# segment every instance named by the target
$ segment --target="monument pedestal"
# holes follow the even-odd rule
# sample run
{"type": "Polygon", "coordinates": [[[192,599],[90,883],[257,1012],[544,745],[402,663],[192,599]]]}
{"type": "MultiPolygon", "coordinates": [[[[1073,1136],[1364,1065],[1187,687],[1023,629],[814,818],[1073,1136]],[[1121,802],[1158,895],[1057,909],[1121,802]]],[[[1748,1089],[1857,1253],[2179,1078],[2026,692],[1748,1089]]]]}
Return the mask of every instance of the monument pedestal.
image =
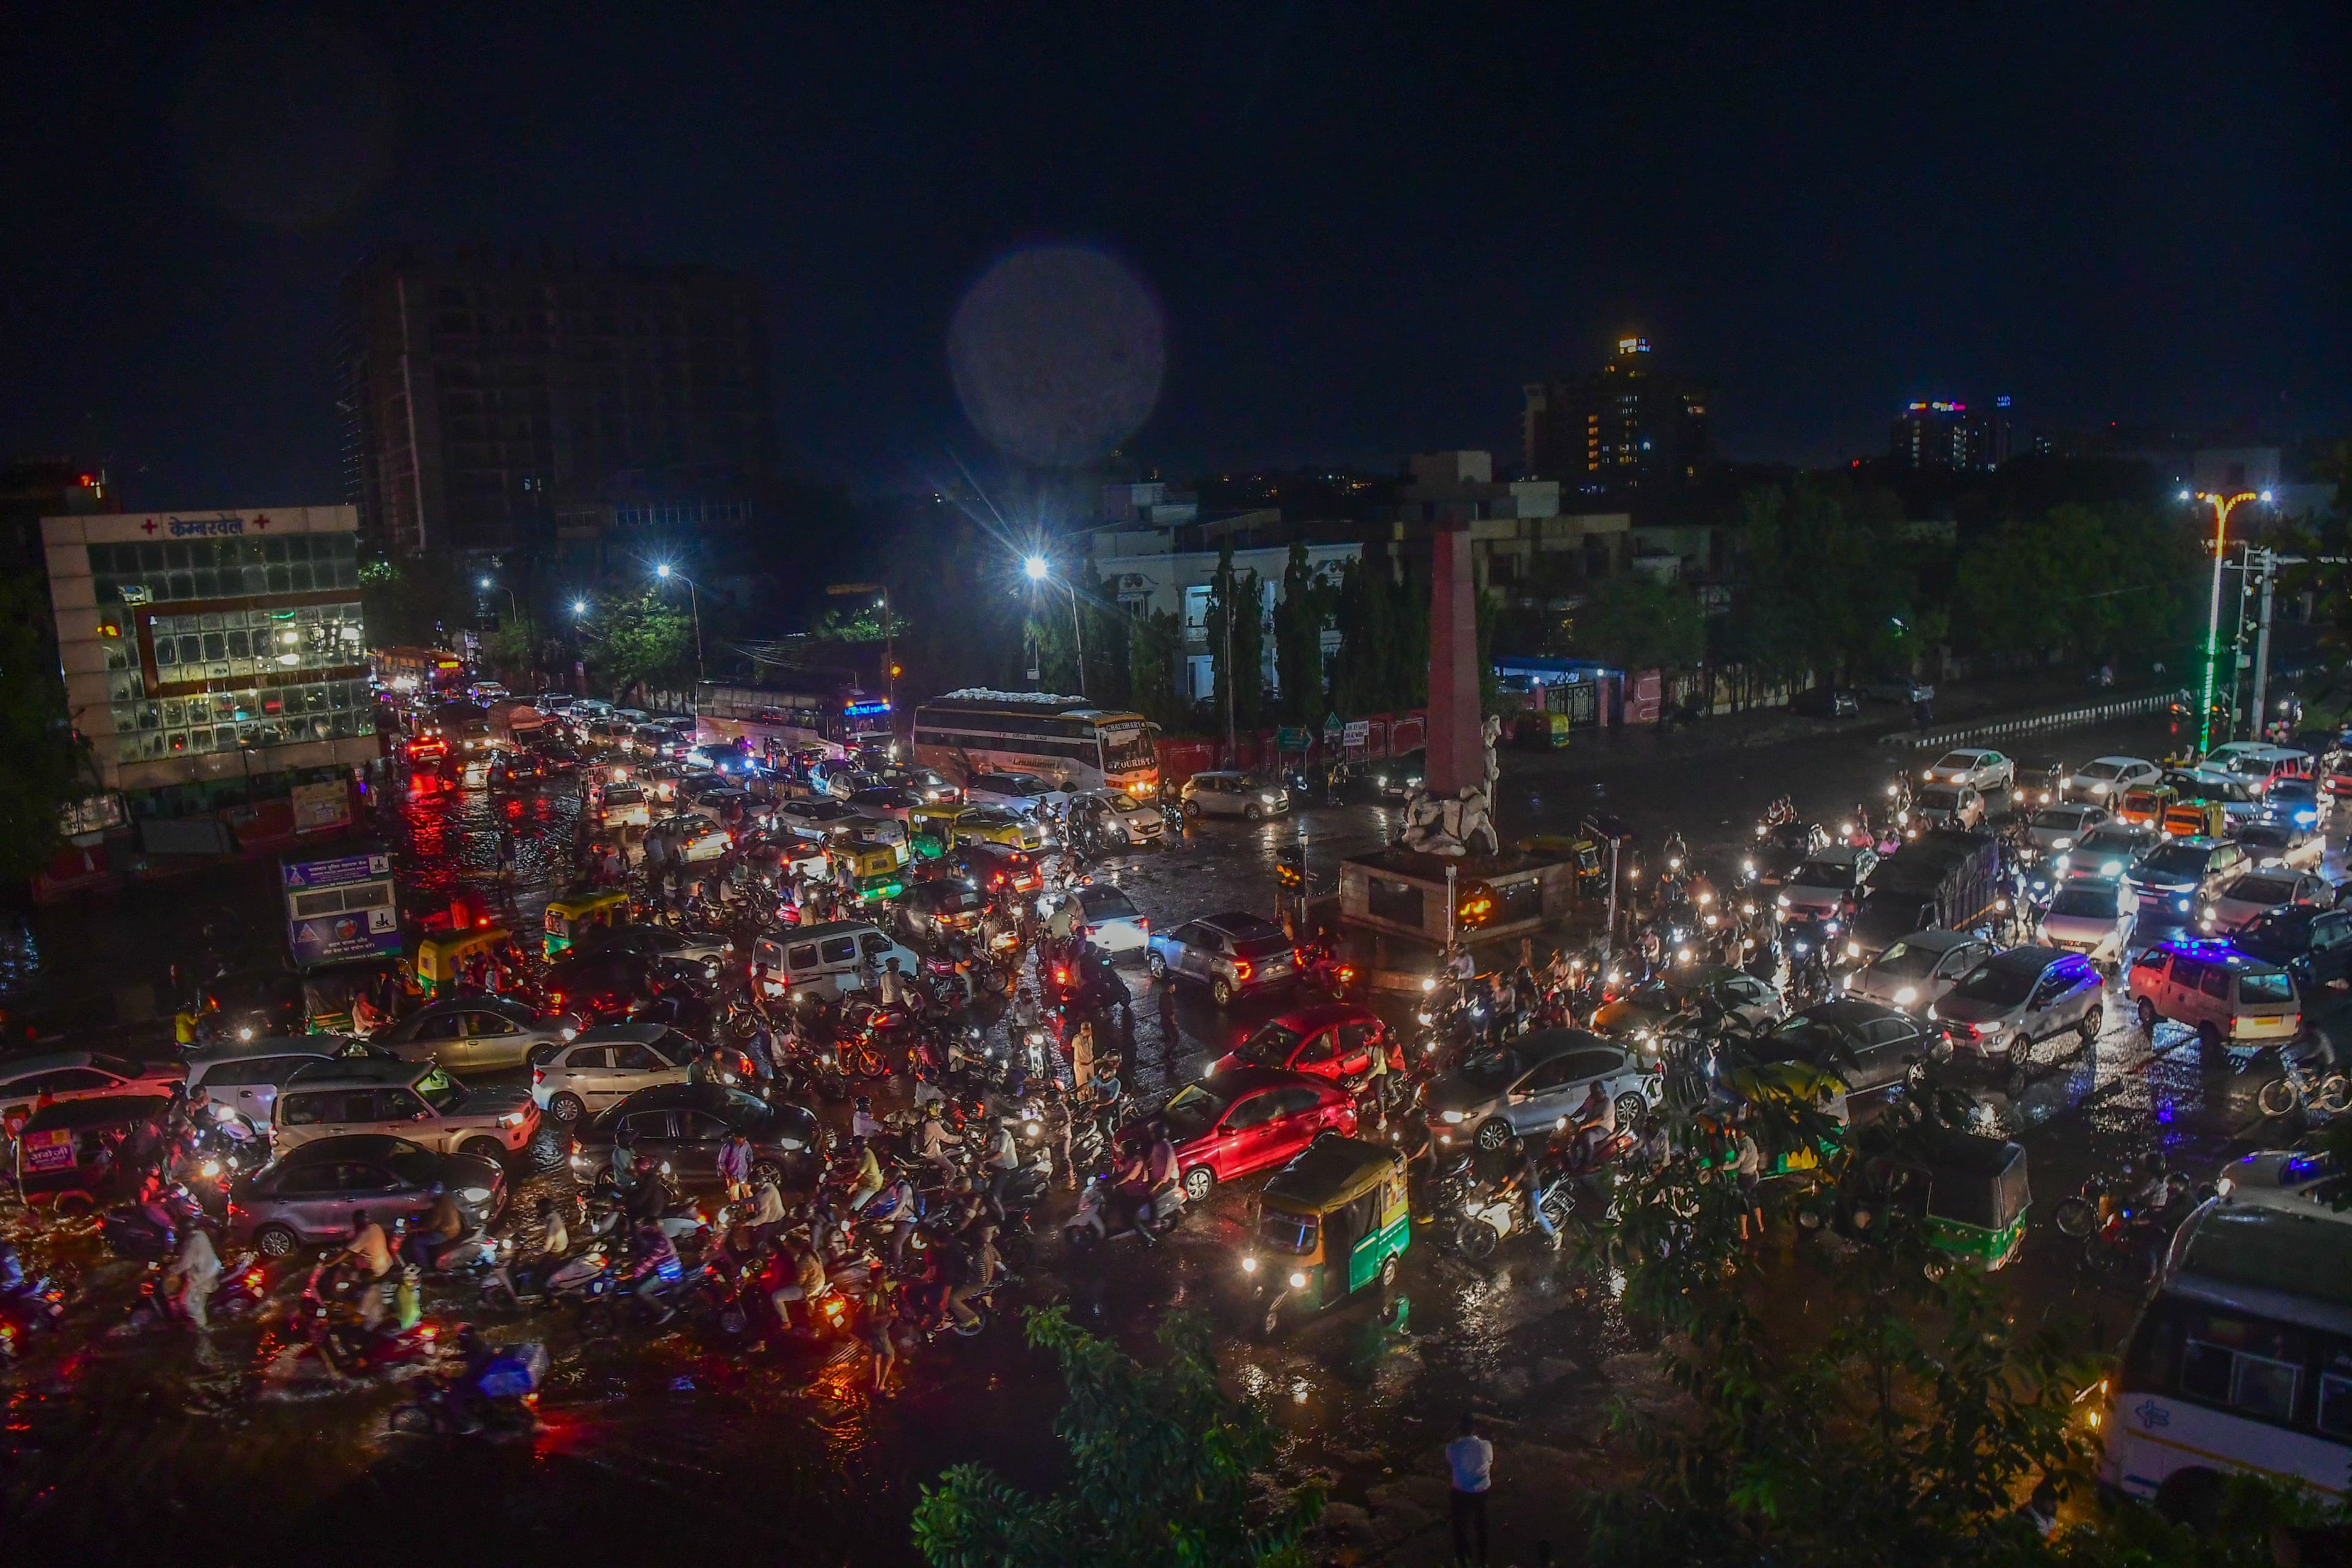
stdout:
{"type": "Polygon", "coordinates": [[[1373,938],[1370,966],[1376,972],[1427,973],[1448,941],[1459,940],[1477,952],[1493,943],[1503,950],[1495,956],[1514,962],[1520,937],[1542,937],[1570,920],[1578,909],[1575,864],[1569,857],[1538,851],[1447,857],[1394,848],[1341,862],[1339,918],[1356,934],[1373,938]],[[1465,913],[1465,902],[1486,906],[1465,913]]]}

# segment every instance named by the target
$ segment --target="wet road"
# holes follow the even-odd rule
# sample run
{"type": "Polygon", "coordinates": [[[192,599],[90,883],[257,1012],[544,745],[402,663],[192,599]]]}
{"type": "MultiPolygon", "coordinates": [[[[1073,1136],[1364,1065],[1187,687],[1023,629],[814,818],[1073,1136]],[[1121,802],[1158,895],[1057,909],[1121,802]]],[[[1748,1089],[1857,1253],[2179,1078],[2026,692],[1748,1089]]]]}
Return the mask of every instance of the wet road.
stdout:
{"type": "MultiPolygon", "coordinates": [[[[99,1559],[153,1556],[152,1541],[197,1528],[231,1561],[323,1544],[358,1561],[414,1557],[412,1546],[352,1530],[351,1521],[424,1503],[483,1557],[528,1563],[694,1542],[730,1552],[791,1546],[832,1561],[910,1562],[903,1524],[917,1485],[947,1464],[978,1457],[1024,1481],[1051,1477],[1056,1381],[1009,1326],[916,1352],[902,1394],[874,1401],[849,1367],[805,1354],[726,1356],[684,1331],[641,1342],[583,1340],[562,1321],[487,1317],[456,1296],[431,1310],[477,1319],[500,1339],[548,1338],[558,1367],[536,1436],[500,1441],[387,1437],[382,1420],[397,1390],[336,1392],[281,1375],[272,1328],[220,1330],[207,1366],[170,1336],[101,1336],[70,1355],[43,1354],[0,1376],[7,1416],[0,1474],[36,1538],[72,1542],[99,1559]]],[[[1395,1319],[1359,1299],[1266,1344],[1248,1337],[1236,1290],[1247,1191],[1225,1190],[1198,1207],[1171,1242],[1148,1257],[1127,1239],[1089,1258],[1067,1257],[1051,1228],[1019,1267],[1024,1300],[1068,1300],[1085,1320],[1143,1350],[1162,1310],[1211,1310],[1228,1330],[1222,1356],[1234,1389],[1262,1401],[1285,1435],[1284,1474],[1327,1476],[1344,1511],[1371,1505],[1363,1544],[1425,1558],[1444,1489],[1429,1467],[1460,1408],[1473,1403],[1498,1418],[1521,1485],[1564,1488],[1595,1479],[1609,1403],[1667,1398],[1610,1287],[1518,1239],[1475,1268],[1417,1238],[1404,1260],[1395,1319]]],[[[2154,1145],[2200,1178],[2228,1156],[2282,1138],[2253,1106],[2256,1076],[2205,1074],[2185,1036],[2165,1026],[2151,1042],[2111,996],[2100,1037],[2070,1056],[2048,1047],[2021,1085],[1990,1093],[2029,1151],[2038,1208],[2154,1145]]],[[[1614,809],[1647,837],[1679,827],[1703,859],[1736,854],[1766,799],[1785,792],[1819,817],[1874,798],[1912,752],[1839,740],[1681,761],[1580,754],[1506,760],[1504,834],[1568,830],[1593,806],[1614,809]]],[[[1393,826],[1386,810],[1316,807],[1275,825],[1197,827],[1169,847],[1102,865],[1159,928],[1218,908],[1271,909],[1275,849],[1307,830],[1311,876],[1328,887],[1341,856],[1380,847],[1393,826]]],[[[421,896],[472,884],[531,921],[571,845],[572,803],[559,792],[518,800],[430,789],[402,799],[390,828],[413,850],[421,896]],[[499,832],[514,846],[515,875],[499,875],[499,832]]],[[[110,952],[135,975],[189,951],[185,918],[158,923],[145,908],[117,922],[76,914],[27,928],[19,947],[59,994],[89,994],[110,952]]],[[[1186,987],[1171,1040],[1147,998],[1126,1042],[1139,1094],[1194,1074],[1285,1001],[1255,1001],[1224,1014],[1186,987]]],[[[2040,1223],[2005,1278],[2022,1312],[2068,1311],[2108,1342],[2128,1321],[2130,1295],[2089,1280],[2073,1243],[2040,1223]]],[[[2074,757],[2168,749],[2161,724],[2062,733],[2032,747],[2074,757]]],[[[70,1241],[60,1249],[100,1301],[119,1301],[136,1270],[70,1241]]],[[[267,880],[217,876],[199,899],[240,908],[264,931],[274,913],[267,880]]],[[[1792,1300],[1836,1262],[1782,1226],[1792,1300]]]]}

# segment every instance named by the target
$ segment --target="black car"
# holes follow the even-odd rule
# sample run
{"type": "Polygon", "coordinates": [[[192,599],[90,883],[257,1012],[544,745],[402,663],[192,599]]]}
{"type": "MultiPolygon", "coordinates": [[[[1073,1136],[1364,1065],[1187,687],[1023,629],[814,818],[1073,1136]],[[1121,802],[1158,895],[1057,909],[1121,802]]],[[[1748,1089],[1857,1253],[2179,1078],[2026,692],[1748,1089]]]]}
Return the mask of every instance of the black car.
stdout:
{"type": "Polygon", "coordinates": [[[1913,1064],[1931,1055],[1937,1041],[1921,1021],[1894,1008],[1859,1000],[1836,1000],[1783,1019],[1755,1045],[1755,1053],[1767,1060],[1799,1061],[1833,1072],[1847,1085],[1849,1103],[1885,1099],[1904,1087],[1913,1064]]]}
{"type": "Polygon", "coordinates": [[[225,1040],[247,1040],[302,1034],[308,1026],[308,1002],[301,976],[289,970],[255,970],[223,975],[201,984],[198,1011],[208,1032],[225,1040]]]}
{"type": "Polygon", "coordinates": [[[806,1186],[818,1170],[828,1147],[829,1136],[813,1112],[796,1105],[772,1103],[738,1089],[712,1083],[660,1085],[638,1090],[579,1127],[572,1142],[570,1165],[575,1178],[585,1183],[612,1163],[619,1146],[668,1165],[677,1183],[687,1189],[709,1189],[721,1184],[715,1163],[719,1145],[730,1131],[742,1131],[751,1142],[754,1175],[773,1175],[781,1186],[806,1186]]]}
{"type": "Polygon", "coordinates": [[[1827,829],[1817,824],[1789,822],[1771,826],[1757,841],[1754,850],[1743,862],[1743,868],[1761,888],[1776,891],[1800,868],[1831,845],[1827,829]]]}
{"type": "Polygon", "coordinates": [[[1831,719],[1859,717],[1861,710],[1857,695],[1851,689],[1836,688],[1812,688],[1792,695],[1788,705],[1790,712],[1801,716],[1831,719]]]}
{"type": "Polygon", "coordinates": [[[353,1213],[362,1211],[389,1232],[402,1217],[421,1222],[434,1207],[433,1185],[442,1185],[474,1224],[488,1227],[502,1212],[507,1196],[505,1173],[498,1162],[463,1153],[441,1154],[394,1135],[355,1134],[322,1138],[303,1143],[236,1180],[231,1188],[228,1239],[273,1258],[287,1257],[300,1247],[343,1243],[354,1234],[353,1213]]]}
{"type": "Polygon", "coordinates": [[[2288,970],[2294,977],[2299,993],[2307,997],[2315,989],[2343,979],[2352,979],[2352,908],[2320,909],[2305,905],[2294,905],[2265,912],[2230,938],[2230,945],[2242,952],[2288,970]]]}
{"type": "Polygon", "coordinates": [[[946,876],[916,884],[897,909],[897,921],[902,935],[945,939],[950,931],[976,929],[988,903],[972,883],[959,877],[946,876]]]}
{"type": "Polygon", "coordinates": [[[1424,782],[1426,774],[1426,750],[1417,750],[1389,757],[1349,764],[1339,789],[1340,799],[1356,804],[1389,804],[1402,800],[1412,785],[1424,782]]]}

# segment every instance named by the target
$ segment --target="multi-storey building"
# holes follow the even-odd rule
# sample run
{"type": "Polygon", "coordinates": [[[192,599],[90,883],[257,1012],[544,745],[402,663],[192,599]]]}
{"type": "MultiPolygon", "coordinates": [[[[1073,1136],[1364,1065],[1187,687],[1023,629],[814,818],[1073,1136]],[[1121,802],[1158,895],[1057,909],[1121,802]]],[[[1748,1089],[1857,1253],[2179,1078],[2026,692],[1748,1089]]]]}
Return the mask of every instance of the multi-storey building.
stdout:
{"type": "Polygon", "coordinates": [[[1522,438],[1526,478],[1552,479],[1585,490],[1687,484],[1710,457],[1710,386],[1696,380],[1661,375],[1652,368],[1649,340],[1629,336],[1618,341],[1615,355],[1600,371],[1581,380],[1528,384],[1523,387],[1522,438]]]}

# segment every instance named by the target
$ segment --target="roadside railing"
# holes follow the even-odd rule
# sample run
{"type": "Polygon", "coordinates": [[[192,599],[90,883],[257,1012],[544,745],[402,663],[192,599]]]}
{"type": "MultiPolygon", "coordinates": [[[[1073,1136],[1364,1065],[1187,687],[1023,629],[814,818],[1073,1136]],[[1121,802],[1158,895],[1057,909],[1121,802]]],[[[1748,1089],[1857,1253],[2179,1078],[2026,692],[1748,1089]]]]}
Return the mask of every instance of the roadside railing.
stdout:
{"type": "Polygon", "coordinates": [[[2144,696],[2088,704],[2054,711],[1924,731],[1900,731],[1881,737],[1881,744],[1919,749],[1994,740],[2014,735],[2099,723],[2162,710],[2177,702],[2193,701],[2192,694],[2185,688],[2144,696]]]}

